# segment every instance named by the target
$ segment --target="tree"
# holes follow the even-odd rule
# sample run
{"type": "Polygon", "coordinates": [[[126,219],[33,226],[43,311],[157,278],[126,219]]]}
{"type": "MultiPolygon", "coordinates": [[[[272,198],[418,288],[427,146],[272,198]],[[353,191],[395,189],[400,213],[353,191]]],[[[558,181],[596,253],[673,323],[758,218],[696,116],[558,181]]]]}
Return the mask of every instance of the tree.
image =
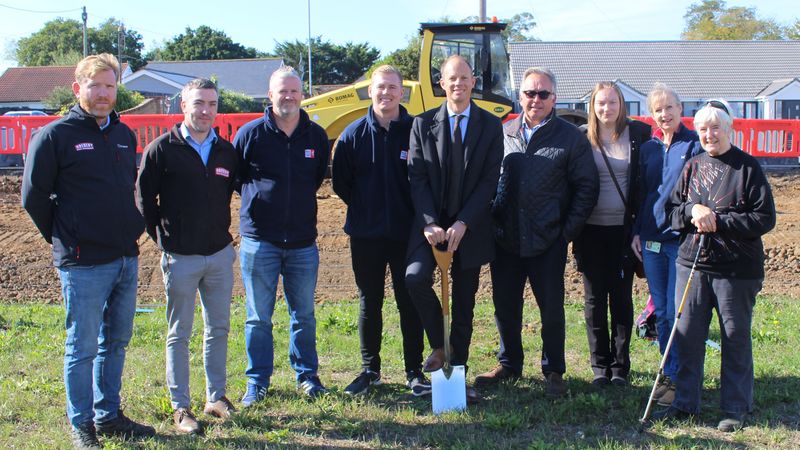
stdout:
{"type": "Polygon", "coordinates": [[[385,57],[375,62],[369,72],[380,65],[387,64],[391,65],[399,70],[405,79],[413,80],[417,80],[419,71],[419,63],[422,40],[418,33],[408,38],[408,43],[406,47],[396,50],[385,57]]]}
{"type": "Polygon", "coordinates": [[[755,8],[739,7],[726,7],[725,0],[704,0],[700,3],[691,4],[684,16],[686,20],[686,27],[681,37],[686,40],[771,40],[784,39],[786,32],[783,27],[773,19],[758,19],[755,8]]]}
{"type": "Polygon", "coordinates": [[[178,61],[205,60],[234,59],[254,58],[258,55],[255,48],[243,46],[235,42],[222,31],[215,30],[202,24],[195,30],[187,27],[184,33],[177,36],[164,44],[163,48],[158,48],[147,54],[147,60],[178,61]]]}
{"type": "MultiPolygon", "coordinates": [[[[14,57],[21,66],[70,65],[76,64],[83,56],[83,36],[81,23],[76,20],[58,18],[46,23],[42,29],[25,38],[18,39],[14,52],[14,57]]],[[[87,33],[90,54],[104,53],[119,54],[118,43],[118,30],[121,23],[113,18],[109,18],[97,28],[88,28],[87,33]]],[[[123,57],[121,62],[128,62],[134,70],[145,64],[141,53],[143,46],[141,34],[131,29],[124,30],[125,44],[121,52],[123,57]]]]}
{"type": "Polygon", "coordinates": [[[786,38],[794,40],[800,40],[800,19],[796,19],[793,25],[789,26],[786,31],[786,38]]]}
{"type": "MultiPolygon", "coordinates": [[[[61,86],[54,89],[42,102],[50,109],[58,110],[58,114],[63,115],[67,113],[71,107],[78,103],[78,99],[73,92],[71,86],[61,86]]],[[[117,96],[115,110],[122,111],[132,108],[142,103],[146,98],[138,92],[129,90],[123,85],[119,84],[117,87],[117,96]]]]}
{"type": "MultiPolygon", "coordinates": [[[[343,45],[334,44],[328,41],[324,41],[319,37],[314,37],[312,41],[312,75],[314,84],[340,84],[351,83],[366,73],[379,56],[379,50],[366,43],[347,43],[343,45]]],[[[303,81],[308,83],[307,68],[308,47],[306,42],[296,40],[293,42],[289,41],[277,42],[273,51],[273,55],[282,58],[286,64],[295,68],[303,81]]]]}

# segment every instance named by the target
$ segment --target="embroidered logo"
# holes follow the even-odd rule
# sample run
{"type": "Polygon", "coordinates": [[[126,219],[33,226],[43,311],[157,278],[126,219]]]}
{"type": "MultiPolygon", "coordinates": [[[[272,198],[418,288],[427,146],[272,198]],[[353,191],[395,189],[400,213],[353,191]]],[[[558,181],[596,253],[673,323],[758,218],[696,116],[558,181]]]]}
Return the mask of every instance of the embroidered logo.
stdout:
{"type": "Polygon", "coordinates": [[[314,159],[315,157],[315,150],[313,149],[305,149],[305,153],[304,151],[305,158],[314,159]]]}
{"type": "Polygon", "coordinates": [[[215,174],[219,176],[226,177],[226,178],[230,176],[230,174],[228,170],[222,167],[217,167],[215,170],[215,174]]]}
{"type": "Polygon", "coordinates": [[[117,144],[117,147],[120,148],[125,149],[129,148],[129,146],[121,144],[117,144]]]}
{"type": "Polygon", "coordinates": [[[408,151],[406,150],[401,150],[400,155],[400,159],[405,161],[406,160],[408,159],[408,151]]]}
{"type": "Polygon", "coordinates": [[[80,143],[75,145],[76,152],[77,151],[95,150],[94,149],[94,147],[92,143],[80,143]]]}

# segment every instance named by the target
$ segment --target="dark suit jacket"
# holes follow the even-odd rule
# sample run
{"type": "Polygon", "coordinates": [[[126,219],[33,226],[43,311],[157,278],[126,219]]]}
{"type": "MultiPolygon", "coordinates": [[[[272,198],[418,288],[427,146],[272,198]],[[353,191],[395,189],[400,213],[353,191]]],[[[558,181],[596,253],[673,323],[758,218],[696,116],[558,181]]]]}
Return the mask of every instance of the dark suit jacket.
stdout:
{"type": "MultiPolygon", "coordinates": [[[[465,164],[461,202],[462,206],[456,218],[466,223],[468,228],[458,250],[462,268],[475,268],[494,259],[494,244],[490,204],[496,192],[503,152],[503,133],[500,119],[472,103],[464,142],[465,164]]],[[[446,196],[445,191],[446,157],[451,141],[451,134],[446,103],[439,108],[427,111],[415,118],[411,132],[409,156],[409,176],[415,213],[409,245],[409,255],[420,245],[428,245],[423,234],[424,227],[432,222],[442,226],[440,215],[446,196]]]]}

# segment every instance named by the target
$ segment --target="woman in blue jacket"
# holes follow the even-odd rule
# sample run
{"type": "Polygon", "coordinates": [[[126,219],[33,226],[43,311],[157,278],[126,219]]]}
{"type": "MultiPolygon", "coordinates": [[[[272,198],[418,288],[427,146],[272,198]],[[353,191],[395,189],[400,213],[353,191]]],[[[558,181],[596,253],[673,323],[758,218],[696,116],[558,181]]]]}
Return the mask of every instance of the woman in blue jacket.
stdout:
{"type": "MultiPolygon", "coordinates": [[[[657,82],[647,97],[648,108],[657,128],[652,139],[642,145],[640,159],[641,192],[643,197],[633,229],[632,247],[636,255],[643,261],[649,290],[654,302],[660,351],[664,352],[675,317],[675,305],[676,261],[679,244],[679,234],[671,229],[664,209],[667,201],[686,161],[701,151],[697,133],[681,124],[682,106],[676,92],[664,84],[657,82]]],[[[675,388],[672,382],[676,374],[680,349],[673,344],[664,368],[665,376],[655,392],[654,400],[663,406],[670,406],[675,395],[675,388]]]]}

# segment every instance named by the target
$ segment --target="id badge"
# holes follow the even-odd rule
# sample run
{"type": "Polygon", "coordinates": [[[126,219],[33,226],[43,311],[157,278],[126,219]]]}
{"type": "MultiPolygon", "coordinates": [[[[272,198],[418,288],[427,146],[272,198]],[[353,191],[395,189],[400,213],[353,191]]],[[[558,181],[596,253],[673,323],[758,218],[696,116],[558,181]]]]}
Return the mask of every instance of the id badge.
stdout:
{"type": "Polygon", "coordinates": [[[646,241],[645,244],[645,249],[654,253],[660,253],[661,246],[661,242],[655,241],[646,241]]]}

